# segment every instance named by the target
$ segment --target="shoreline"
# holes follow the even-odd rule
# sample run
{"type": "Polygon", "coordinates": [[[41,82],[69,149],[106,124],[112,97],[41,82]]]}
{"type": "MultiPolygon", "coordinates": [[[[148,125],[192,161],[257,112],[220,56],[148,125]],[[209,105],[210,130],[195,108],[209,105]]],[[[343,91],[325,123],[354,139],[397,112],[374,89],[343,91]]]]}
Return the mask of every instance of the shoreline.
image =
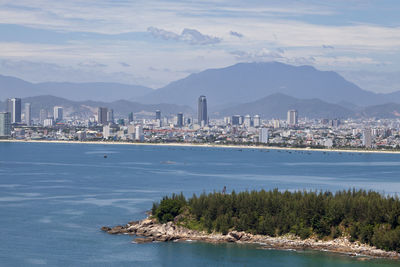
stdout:
{"type": "Polygon", "coordinates": [[[310,238],[302,240],[298,237],[289,235],[277,237],[273,237],[261,235],[254,235],[249,233],[234,231],[229,232],[225,235],[218,233],[207,233],[189,229],[178,225],[172,222],[162,224],[149,217],[143,220],[130,222],[122,227],[121,225],[110,227],[105,226],[100,229],[109,234],[119,234],[134,235],[137,237],[131,242],[136,244],[155,242],[191,242],[195,241],[215,244],[222,243],[252,244],[259,245],[261,249],[290,250],[300,251],[303,250],[313,250],[323,252],[329,252],[352,256],[365,257],[361,259],[385,258],[386,259],[399,260],[400,254],[394,251],[386,251],[358,242],[350,242],[348,238],[342,237],[327,241],[318,240],[310,238]]]}
{"type": "Polygon", "coordinates": [[[0,139],[0,143],[41,143],[64,144],[91,144],[114,145],[119,145],[152,146],[163,146],[186,147],[192,147],[215,148],[245,149],[279,150],[288,151],[317,152],[324,152],[347,153],[353,153],[376,154],[400,154],[400,150],[377,150],[347,149],[343,149],[337,148],[333,149],[325,148],[302,148],[284,147],[252,145],[224,145],[204,143],[141,143],[137,142],[113,141],[77,141],[55,140],[26,140],[4,139],[0,139]]]}

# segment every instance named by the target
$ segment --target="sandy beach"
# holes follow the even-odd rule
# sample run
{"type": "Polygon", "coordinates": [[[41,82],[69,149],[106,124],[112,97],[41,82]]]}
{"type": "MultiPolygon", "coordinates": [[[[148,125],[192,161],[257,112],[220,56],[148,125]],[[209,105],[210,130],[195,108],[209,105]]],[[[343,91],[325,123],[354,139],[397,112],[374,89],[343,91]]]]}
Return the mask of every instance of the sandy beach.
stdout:
{"type": "Polygon", "coordinates": [[[245,149],[258,149],[271,150],[294,151],[316,151],[323,152],[364,153],[394,154],[400,154],[400,150],[379,150],[373,149],[369,150],[357,149],[342,149],[334,148],[336,149],[322,148],[300,148],[282,147],[270,146],[248,145],[233,145],[202,143],[141,143],[137,142],[115,141],[79,141],[57,140],[26,140],[4,139],[0,139],[0,143],[43,143],[66,144],[88,144],[111,145],[129,145],[160,146],[190,147],[220,148],[245,149]]]}

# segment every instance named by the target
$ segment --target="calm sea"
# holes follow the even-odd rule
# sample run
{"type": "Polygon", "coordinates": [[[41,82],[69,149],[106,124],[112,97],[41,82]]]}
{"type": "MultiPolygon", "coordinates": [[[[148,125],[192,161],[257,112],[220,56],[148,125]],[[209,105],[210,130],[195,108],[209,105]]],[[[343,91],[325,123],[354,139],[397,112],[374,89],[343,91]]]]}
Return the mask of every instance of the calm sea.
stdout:
{"type": "Polygon", "coordinates": [[[353,188],[373,189],[383,193],[394,194],[400,192],[400,155],[378,154],[269,151],[265,150],[185,147],[132,146],[126,145],[10,143],[0,143],[0,266],[13,266],[47,265],[52,266],[284,266],[368,266],[397,265],[394,261],[374,260],[363,262],[356,258],[328,253],[308,251],[297,252],[289,251],[261,250],[256,246],[228,244],[216,245],[200,243],[165,243],[131,244],[132,237],[107,235],[99,230],[100,226],[121,224],[144,218],[152,203],[167,194],[183,192],[187,196],[202,192],[221,191],[225,185],[228,191],[271,189],[275,188],[293,190],[303,189],[322,190],[335,190],[353,188]]]}

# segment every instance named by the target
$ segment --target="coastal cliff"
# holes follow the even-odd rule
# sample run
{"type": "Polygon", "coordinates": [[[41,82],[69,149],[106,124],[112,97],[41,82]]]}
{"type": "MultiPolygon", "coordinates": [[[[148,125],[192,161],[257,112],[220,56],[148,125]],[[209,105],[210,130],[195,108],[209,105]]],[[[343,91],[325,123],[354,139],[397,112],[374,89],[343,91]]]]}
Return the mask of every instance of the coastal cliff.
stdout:
{"type": "Polygon", "coordinates": [[[231,231],[226,234],[216,233],[208,233],[204,231],[198,231],[189,229],[178,225],[172,221],[165,223],[158,223],[156,219],[149,217],[143,220],[130,222],[128,224],[111,227],[104,226],[100,229],[110,234],[123,234],[134,235],[137,237],[132,241],[136,243],[179,241],[197,241],[211,243],[228,243],[251,244],[258,244],[261,248],[270,249],[284,249],[303,250],[307,249],[332,252],[341,253],[353,256],[365,256],[377,258],[382,258],[399,259],[400,254],[393,251],[386,251],[358,242],[350,242],[348,238],[342,237],[327,241],[310,238],[303,240],[295,235],[286,235],[278,237],[273,237],[265,235],[254,235],[249,233],[236,231],[231,231]]]}

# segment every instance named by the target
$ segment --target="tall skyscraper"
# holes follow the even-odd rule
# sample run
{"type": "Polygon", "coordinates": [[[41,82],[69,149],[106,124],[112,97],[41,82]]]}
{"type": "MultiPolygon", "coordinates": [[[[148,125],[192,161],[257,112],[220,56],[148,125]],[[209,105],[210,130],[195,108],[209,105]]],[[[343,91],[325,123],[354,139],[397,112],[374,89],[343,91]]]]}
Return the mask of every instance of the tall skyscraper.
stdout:
{"type": "Polygon", "coordinates": [[[198,102],[198,123],[200,126],[204,126],[208,125],[207,105],[207,101],[205,95],[204,97],[203,95],[199,97],[198,102]]]}
{"type": "Polygon", "coordinates": [[[112,122],[113,124],[114,120],[114,116],[113,109],[111,109],[107,111],[107,120],[108,122],[112,122]]]}
{"type": "Polygon", "coordinates": [[[108,109],[105,107],[99,107],[98,110],[98,118],[97,122],[100,124],[106,124],[107,122],[107,115],[108,109]]]}
{"type": "Polygon", "coordinates": [[[178,113],[177,116],[177,127],[183,127],[183,113],[178,113]]]}
{"type": "Polygon", "coordinates": [[[11,135],[11,116],[10,112],[0,112],[0,137],[7,137],[11,135]]]}
{"type": "Polygon", "coordinates": [[[41,109],[40,112],[39,116],[40,124],[44,125],[42,124],[44,124],[44,120],[46,120],[48,116],[48,114],[47,110],[43,109],[41,109]]]}
{"type": "Polygon", "coordinates": [[[256,127],[260,127],[261,123],[261,120],[259,115],[255,115],[253,119],[253,126],[256,127]]]}
{"type": "Polygon", "coordinates": [[[161,111],[160,110],[156,110],[155,114],[155,118],[156,120],[160,120],[161,122],[161,111]]]}
{"type": "Polygon", "coordinates": [[[251,117],[250,115],[246,115],[244,118],[244,126],[247,128],[251,127],[251,117]]]}
{"type": "Polygon", "coordinates": [[[54,106],[53,115],[54,120],[55,122],[59,122],[63,120],[63,108],[59,106],[54,106]]]}
{"type": "Polygon", "coordinates": [[[231,121],[232,125],[239,125],[240,123],[240,115],[233,115],[231,119],[231,121]]]}
{"type": "Polygon", "coordinates": [[[287,114],[287,122],[288,126],[294,126],[298,124],[298,114],[297,110],[289,110],[287,114]]]}
{"type": "Polygon", "coordinates": [[[32,121],[31,116],[31,104],[29,103],[25,103],[24,106],[25,122],[27,126],[30,126],[32,121]]]}
{"type": "Polygon", "coordinates": [[[143,131],[143,127],[141,125],[137,125],[135,128],[135,140],[139,141],[143,141],[144,139],[143,131]]]}
{"type": "Polygon", "coordinates": [[[372,133],[370,128],[368,128],[364,130],[362,136],[362,142],[363,146],[367,148],[371,148],[372,146],[372,133]]]}
{"type": "Polygon", "coordinates": [[[133,112],[130,112],[128,115],[128,123],[131,123],[133,121],[134,117],[133,116],[133,112]]]}
{"type": "Polygon", "coordinates": [[[259,142],[262,143],[268,143],[269,136],[269,132],[267,128],[260,128],[259,131],[259,142]]]}
{"type": "Polygon", "coordinates": [[[11,98],[13,99],[8,99],[8,111],[11,115],[11,123],[20,123],[21,121],[21,99],[19,98],[11,98]]]}

